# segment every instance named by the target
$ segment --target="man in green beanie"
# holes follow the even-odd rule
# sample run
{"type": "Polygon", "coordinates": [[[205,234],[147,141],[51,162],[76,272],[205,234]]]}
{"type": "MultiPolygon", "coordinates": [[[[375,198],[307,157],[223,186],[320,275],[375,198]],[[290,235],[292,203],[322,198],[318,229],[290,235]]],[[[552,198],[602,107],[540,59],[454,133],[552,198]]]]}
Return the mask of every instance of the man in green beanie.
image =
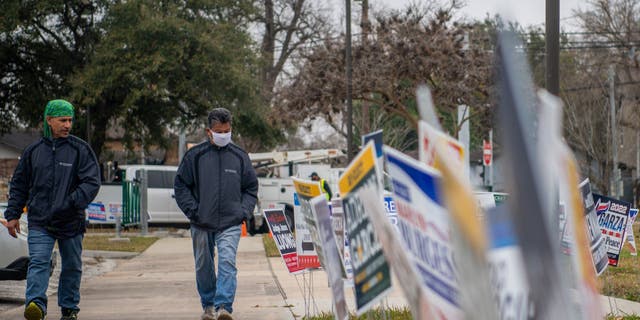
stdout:
{"type": "Polygon", "coordinates": [[[24,317],[29,320],[37,320],[44,319],[47,312],[47,297],[46,292],[49,282],[52,252],[57,241],[61,259],[61,270],[58,289],[58,304],[61,308],[63,320],[77,319],[82,269],[82,241],[85,230],[85,209],[97,194],[100,186],[100,175],[99,166],[94,153],[86,142],[70,134],[74,118],[74,107],[66,100],[53,100],[48,102],[44,114],[44,130],[43,137],[25,149],[15,170],[10,185],[8,207],[4,214],[7,221],[8,232],[15,238],[20,230],[19,219],[26,205],[28,214],[28,241],[30,261],[27,274],[26,303],[24,317]]]}

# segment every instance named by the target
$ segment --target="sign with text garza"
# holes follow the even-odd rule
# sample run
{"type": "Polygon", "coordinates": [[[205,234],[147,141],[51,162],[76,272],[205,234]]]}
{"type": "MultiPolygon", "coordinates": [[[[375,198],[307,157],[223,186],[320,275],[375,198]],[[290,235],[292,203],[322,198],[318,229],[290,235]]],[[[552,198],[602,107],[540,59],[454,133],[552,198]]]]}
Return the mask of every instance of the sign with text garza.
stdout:
{"type": "Polygon", "coordinates": [[[283,209],[265,209],[263,213],[273,237],[287,268],[290,273],[296,273],[305,269],[298,266],[298,258],[296,250],[296,242],[289,226],[283,209]]]}
{"type": "Polygon", "coordinates": [[[439,181],[442,177],[436,170],[407,156],[392,148],[384,147],[384,151],[387,158],[387,168],[392,181],[395,202],[398,212],[399,248],[384,248],[386,254],[390,249],[403,256],[406,258],[389,258],[392,268],[401,284],[416,319],[462,319],[464,315],[459,304],[459,291],[450,235],[450,225],[448,212],[444,207],[439,181]],[[410,268],[397,263],[408,259],[410,268]]]}
{"type": "MultiPolygon", "coordinates": [[[[369,142],[360,152],[347,168],[339,181],[340,194],[343,195],[343,208],[346,219],[345,223],[351,256],[351,261],[354,272],[354,288],[356,301],[357,313],[361,314],[388,292],[391,286],[391,281],[389,267],[382,252],[382,248],[373,229],[370,219],[370,215],[366,212],[362,197],[363,192],[369,191],[379,195],[378,172],[373,142],[369,142]]],[[[378,197],[378,202],[382,210],[382,197],[378,197]]]]}
{"type": "Polygon", "coordinates": [[[609,260],[609,265],[616,266],[618,265],[620,253],[625,240],[625,233],[630,209],[631,205],[629,203],[593,193],[593,198],[595,203],[595,207],[598,217],[598,221],[602,234],[605,238],[605,243],[607,248],[607,252],[609,260]]]}
{"type": "Polygon", "coordinates": [[[319,182],[303,180],[294,177],[293,180],[296,191],[294,195],[294,218],[296,225],[295,231],[299,266],[303,268],[318,268],[321,266],[317,251],[314,244],[314,237],[317,238],[317,231],[314,218],[311,211],[310,200],[315,197],[322,194],[319,182]],[[312,236],[312,230],[316,234],[312,236]]]}

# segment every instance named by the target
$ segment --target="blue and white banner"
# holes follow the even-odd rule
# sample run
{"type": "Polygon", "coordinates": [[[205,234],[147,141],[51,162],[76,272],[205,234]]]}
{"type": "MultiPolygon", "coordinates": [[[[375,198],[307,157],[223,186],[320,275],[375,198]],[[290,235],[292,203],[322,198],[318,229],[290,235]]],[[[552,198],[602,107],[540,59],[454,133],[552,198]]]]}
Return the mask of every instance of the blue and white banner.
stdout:
{"type": "Polygon", "coordinates": [[[593,199],[595,203],[595,209],[598,216],[598,221],[602,234],[605,238],[605,243],[607,247],[607,252],[609,260],[609,265],[616,266],[619,264],[620,253],[625,240],[625,233],[630,210],[631,206],[628,202],[622,201],[593,193],[593,199]]]}
{"type": "Polygon", "coordinates": [[[91,221],[98,221],[103,222],[107,221],[107,214],[105,210],[105,207],[103,203],[97,202],[99,203],[90,203],[88,206],[86,210],[88,219],[91,221]]]}
{"type": "Polygon", "coordinates": [[[633,229],[633,225],[638,213],[638,209],[636,208],[632,208],[629,212],[629,220],[627,224],[627,233],[626,231],[627,236],[626,238],[628,243],[630,247],[630,254],[633,256],[637,256],[637,247],[635,241],[634,233],[633,229]]]}
{"type": "Polygon", "coordinates": [[[416,319],[462,319],[464,315],[459,303],[459,288],[457,272],[454,264],[451,239],[449,214],[445,209],[439,184],[440,174],[432,168],[403,154],[395,149],[385,146],[384,151],[387,161],[387,168],[392,181],[395,204],[398,212],[397,227],[400,232],[399,242],[400,248],[391,248],[383,247],[385,251],[393,250],[395,255],[404,255],[404,258],[388,259],[411,305],[416,304],[412,310],[416,319]],[[409,266],[401,264],[405,260],[409,260],[409,266]],[[427,315],[423,310],[429,310],[427,315]]]}

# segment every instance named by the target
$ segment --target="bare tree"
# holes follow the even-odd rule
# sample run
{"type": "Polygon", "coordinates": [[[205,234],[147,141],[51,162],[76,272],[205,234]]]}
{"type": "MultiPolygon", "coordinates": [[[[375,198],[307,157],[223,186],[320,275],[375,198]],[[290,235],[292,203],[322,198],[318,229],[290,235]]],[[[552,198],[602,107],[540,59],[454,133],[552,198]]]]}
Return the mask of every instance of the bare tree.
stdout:
{"type": "Polygon", "coordinates": [[[609,180],[611,173],[611,135],[609,123],[609,104],[606,79],[587,72],[572,79],[572,83],[580,83],[586,85],[578,88],[565,90],[562,95],[565,103],[564,114],[564,131],[565,137],[573,149],[577,151],[580,165],[583,175],[589,178],[592,184],[599,192],[608,193],[609,187],[609,180]]]}
{"type": "Polygon", "coordinates": [[[619,142],[631,140],[635,142],[635,136],[639,127],[640,114],[637,108],[640,91],[640,59],[636,50],[640,43],[640,0],[589,0],[586,9],[577,11],[576,14],[584,31],[580,38],[567,42],[575,51],[576,72],[572,73],[574,78],[571,82],[579,85],[577,90],[569,89],[563,97],[566,103],[567,140],[584,156],[583,171],[596,185],[601,192],[609,193],[609,180],[613,170],[612,155],[613,147],[618,148],[620,163],[634,163],[636,147],[627,142],[624,148],[619,148],[620,143],[612,147],[611,127],[608,116],[610,108],[608,86],[606,79],[608,67],[613,67],[616,72],[615,80],[616,124],[619,134],[616,138],[619,142]]]}
{"type": "Polygon", "coordinates": [[[282,75],[291,58],[295,57],[304,46],[312,46],[318,43],[324,38],[331,34],[331,27],[329,22],[328,13],[318,2],[306,0],[260,0],[254,2],[260,10],[255,19],[261,29],[262,34],[260,46],[260,53],[262,60],[262,67],[260,71],[260,77],[262,84],[262,91],[266,102],[270,102],[278,80],[282,75]]]}
{"type": "MultiPolygon", "coordinates": [[[[418,117],[415,102],[415,87],[421,83],[427,83],[431,88],[442,119],[454,135],[457,128],[457,106],[463,104],[471,107],[471,116],[486,114],[491,69],[489,52],[466,42],[468,28],[452,20],[452,12],[455,8],[455,2],[448,7],[435,8],[432,3],[425,11],[413,6],[401,12],[382,12],[377,14],[372,22],[368,41],[363,43],[356,40],[353,46],[353,99],[368,102],[371,108],[377,108],[388,116],[396,116],[406,121],[405,126],[416,130],[418,117]]],[[[346,136],[340,125],[340,121],[335,121],[343,113],[346,83],[345,74],[344,39],[326,39],[323,45],[315,48],[298,67],[300,72],[278,97],[280,103],[277,107],[281,116],[280,120],[286,123],[298,122],[312,116],[323,116],[346,136]]]]}

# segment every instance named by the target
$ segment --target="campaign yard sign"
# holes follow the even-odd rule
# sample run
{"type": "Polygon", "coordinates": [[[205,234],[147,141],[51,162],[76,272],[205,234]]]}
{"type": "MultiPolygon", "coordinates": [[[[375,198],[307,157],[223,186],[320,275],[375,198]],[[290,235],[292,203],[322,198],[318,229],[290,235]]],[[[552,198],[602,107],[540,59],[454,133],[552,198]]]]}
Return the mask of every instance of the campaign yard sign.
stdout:
{"type": "Polygon", "coordinates": [[[607,267],[609,262],[608,255],[608,248],[606,244],[606,240],[604,235],[601,231],[596,210],[596,204],[592,193],[589,179],[586,179],[580,183],[579,187],[582,197],[584,206],[585,222],[587,226],[587,233],[594,267],[597,275],[601,275],[607,267]]]}
{"type": "Polygon", "coordinates": [[[313,211],[310,201],[317,196],[323,195],[319,182],[299,179],[294,177],[293,180],[300,207],[300,211],[302,215],[315,252],[321,266],[325,267],[325,263],[322,248],[322,243],[320,240],[317,227],[317,222],[312,211],[313,211]]]}
{"type": "Polygon", "coordinates": [[[390,196],[384,196],[384,208],[390,222],[395,226],[397,226],[398,214],[394,199],[390,196]]]}
{"type": "MultiPolygon", "coordinates": [[[[376,164],[378,168],[383,168],[383,153],[382,149],[383,145],[383,130],[381,129],[376,131],[366,134],[362,136],[362,146],[364,147],[369,141],[373,141],[376,155],[376,159],[377,163],[376,164]]],[[[384,182],[383,175],[379,175],[379,186],[384,186],[384,182]]]]}
{"type": "Polygon", "coordinates": [[[301,267],[312,269],[321,267],[319,252],[315,248],[318,240],[316,224],[311,211],[310,201],[312,198],[322,194],[319,182],[305,180],[293,177],[293,180],[296,191],[294,195],[294,214],[296,226],[296,240],[298,255],[298,262],[301,267]]]}
{"type": "Polygon", "coordinates": [[[490,248],[487,254],[490,270],[491,285],[495,291],[497,304],[501,319],[528,319],[535,311],[533,304],[529,299],[529,287],[524,269],[522,252],[518,244],[507,206],[500,206],[486,209],[486,216],[490,248]]]}
{"type": "Polygon", "coordinates": [[[465,317],[459,303],[459,288],[458,277],[454,262],[453,255],[449,213],[444,206],[443,192],[440,188],[440,174],[434,169],[403,154],[395,149],[385,146],[384,151],[387,158],[387,168],[392,181],[395,202],[398,212],[397,227],[400,236],[399,247],[385,247],[385,253],[394,250],[396,255],[404,255],[405,257],[388,258],[409,301],[416,309],[412,310],[417,319],[439,318],[446,319],[461,319],[465,317]],[[409,261],[410,269],[397,262],[409,261]],[[430,316],[419,310],[430,310],[430,316]]]}
{"type": "Polygon", "coordinates": [[[332,292],[335,318],[339,320],[347,320],[349,315],[344,292],[344,285],[342,277],[344,271],[339,251],[337,247],[332,228],[331,215],[328,203],[324,194],[311,199],[310,203],[317,227],[317,231],[322,245],[316,247],[318,251],[322,252],[322,256],[324,260],[324,267],[327,273],[329,284],[332,292]]]}
{"type": "Polygon", "coordinates": [[[437,169],[441,169],[441,164],[438,163],[435,156],[435,144],[442,143],[447,146],[447,157],[453,161],[455,167],[461,170],[465,170],[465,165],[464,161],[465,157],[465,150],[464,145],[454,138],[451,137],[426,122],[421,120],[419,123],[419,157],[420,161],[437,169]]]}
{"type": "Polygon", "coordinates": [[[99,221],[103,222],[107,221],[107,215],[106,213],[104,204],[97,202],[99,203],[90,203],[87,208],[86,210],[88,219],[92,221],[99,221]]]}
{"type": "Polygon", "coordinates": [[[593,198],[595,202],[595,207],[598,217],[598,221],[602,234],[605,238],[605,242],[607,250],[609,265],[617,266],[619,262],[619,255],[625,240],[625,233],[631,205],[629,203],[593,193],[593,198]]]}
{"type": "Polygon", "coordinates": [[[332,199],[331,221],[334,234],[334,238],[342,260],[344,271],[343,277],[347,279],[349,284],[353,279],[353,268],[351,264],[351,260],[348,241],[346,236],[344,212],[342,206],[342,199],[340,198],[332,199]]]}
{"type": "MultiPolygon", "coordinates": [[[[343,208],[346,219],[346,226],[352,265],[354,270],[354,289],[356,301],[357,313],[361,314],[368,309],[388,292],[391,286],[391,280],[389,268],[382,251],[381,245],[374,231],[370,220],[370,216],[365,210],[364,201],[362,197],[363,193],[369,191],[379,195],[378,176],[379,172],[376,166],[376,158],[373,142],[369,142],[359,153],[347,168],[339,181],[340,194],[343,195],[343,208]]],[[[382,211],[382,197],[377,197],[376,203],[380,205],[382,211]]]]}
{"type": "Polygon", "coordinates": [[[107,218],[110,221],[115,221],[118,217],[122,217],[122,211],[123,213],[122,204],[120,203],[108,203],[107,206],[108,207],[107,218]]]}
{"type": "Polygon", "coordinates": [[[305,269],[298,265],[298,258],[296,248],[296,242],[289,226],[283,209],[265,209],[263,213],[273,237],[274,240],[280,252],[282,258],[289,272],[293,274],[301,271],[305,269]]]}
{"type": "Polygon", "coordinates": [[[626,240],[630,247],[630,254],[633,256],[637,256],[637,250],[633,229],[633,224],[636,218],[638,213],[638,209],[634,208],[631,208],[629,214],[629,220],[627,224],[627,229],[626,233],[627,235],[626,240]]]}

